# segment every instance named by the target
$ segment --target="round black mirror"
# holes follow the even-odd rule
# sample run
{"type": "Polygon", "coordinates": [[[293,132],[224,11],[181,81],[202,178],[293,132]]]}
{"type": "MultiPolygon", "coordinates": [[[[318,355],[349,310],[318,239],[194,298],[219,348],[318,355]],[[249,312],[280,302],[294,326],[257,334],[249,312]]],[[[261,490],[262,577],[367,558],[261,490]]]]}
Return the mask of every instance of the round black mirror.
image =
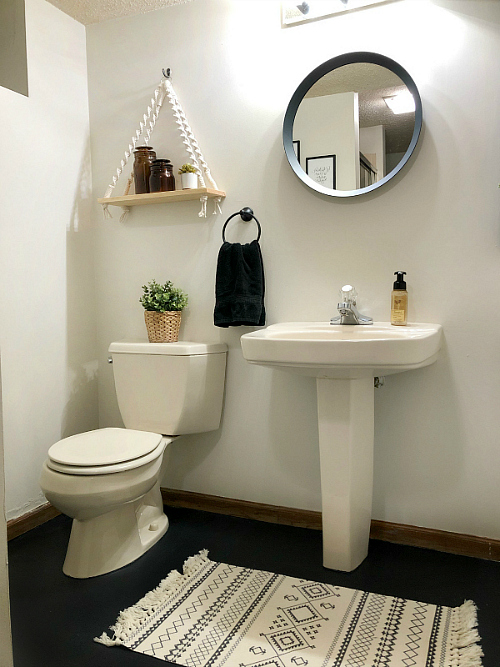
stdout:
{"type": "Polygon", "coordinates": [[[337,197],[350,197],[371,192],[380,187],[396,175],[408,161],[417,143],[422,125],[422,105],[418,89],[408,72],[396,62],[382,55],[368,52],[355,52],[338,56],[320,65],[305,78],[294,93],[286,111],[283,127],[283,138],[285,153],[294,172],[305,184],[320,193],[337,197]]]}

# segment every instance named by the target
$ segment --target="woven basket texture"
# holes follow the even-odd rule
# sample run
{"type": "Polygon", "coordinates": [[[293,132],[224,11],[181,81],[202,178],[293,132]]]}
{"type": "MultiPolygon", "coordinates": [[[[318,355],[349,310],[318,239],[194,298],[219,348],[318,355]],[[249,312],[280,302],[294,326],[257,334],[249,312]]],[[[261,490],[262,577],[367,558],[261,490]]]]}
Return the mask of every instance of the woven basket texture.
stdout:
{"type": "Polygon", "coordinates": [[[181,311],[160,312],[150,311],[145,311],[145,320],[149,342],[152,343],[160,343],[177,342],[178,340],[181,321],[181,311]]]}

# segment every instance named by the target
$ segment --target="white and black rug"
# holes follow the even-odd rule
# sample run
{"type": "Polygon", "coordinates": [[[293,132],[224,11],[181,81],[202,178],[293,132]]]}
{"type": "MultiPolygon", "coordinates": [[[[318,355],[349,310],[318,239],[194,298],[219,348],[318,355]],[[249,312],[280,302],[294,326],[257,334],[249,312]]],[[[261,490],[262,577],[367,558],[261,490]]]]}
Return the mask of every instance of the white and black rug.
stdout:
{"type": "Polygon", "coordinates": [[[208,559],[206,550],[186,561],[183,574],[174,571],[133,607],[121,612],[114,626],[112,640],[104,633],[97,641],[109,646],[121,645],[135,651],[186,667],[480,667],[482,653],[477,629],[475,604],[469,600],[456,609],[355,590],[212,561],[208,559]]]}

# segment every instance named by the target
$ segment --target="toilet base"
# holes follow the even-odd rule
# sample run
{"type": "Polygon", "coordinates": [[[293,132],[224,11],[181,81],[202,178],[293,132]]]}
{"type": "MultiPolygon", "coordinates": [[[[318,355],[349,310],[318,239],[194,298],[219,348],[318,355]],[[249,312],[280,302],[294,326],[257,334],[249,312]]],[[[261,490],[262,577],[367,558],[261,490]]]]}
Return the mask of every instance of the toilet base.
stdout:
{"type": "Polygon", "coordinates": [[[169,524],[167,516],[164,514],[160,489],[158,482],[154,488],[139,500],[125,504],[97,517],[86,520],[73,519],[72,528],[63,570],[66,575],[75,578],[89,578],[116,570],[134,561],[151,548],[167,531],[169,524]]]}

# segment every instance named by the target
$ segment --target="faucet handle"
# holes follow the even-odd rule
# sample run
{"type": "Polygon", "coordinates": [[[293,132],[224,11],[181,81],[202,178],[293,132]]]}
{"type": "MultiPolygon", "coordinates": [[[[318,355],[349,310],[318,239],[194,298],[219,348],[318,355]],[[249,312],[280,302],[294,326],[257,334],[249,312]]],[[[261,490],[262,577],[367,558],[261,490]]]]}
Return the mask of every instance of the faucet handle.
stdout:
{"type": "Polygon", "coordinates": [[[345,284],[339,292],[339,299],[341,303],[349,303],[356,306],[357,293],[354,287],[349,284],[345,284]]]}

